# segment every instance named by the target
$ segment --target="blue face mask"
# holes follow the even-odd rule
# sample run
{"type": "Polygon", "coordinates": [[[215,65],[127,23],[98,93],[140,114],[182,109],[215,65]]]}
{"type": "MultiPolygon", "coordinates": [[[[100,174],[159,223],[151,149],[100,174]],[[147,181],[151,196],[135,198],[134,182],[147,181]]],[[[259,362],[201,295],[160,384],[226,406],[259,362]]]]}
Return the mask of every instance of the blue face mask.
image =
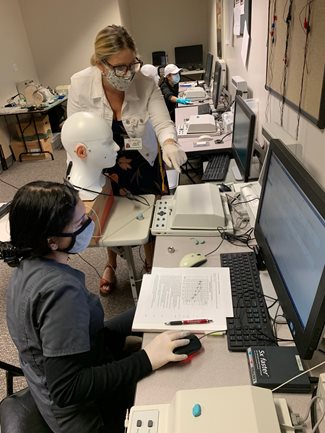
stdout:
{"type": "Polygon", "coordinates": [[[62,250],[57,250],[71,254],[76,254],[81,252],[85,250],[88,246],[92,237],[95,227],[95,223],[89,216],[85,223],[76,231],[72,233],[62,233],[55,236],[62,237],[72,237],[70,245],[66,248],[62,250]]]}
{"type": "Polygon", "coordinates": [[[180,81],[180,75],[178,72],[176,75],[175,73],[172,77],[172,80],[174,85],[178,84],[180,81]]]}

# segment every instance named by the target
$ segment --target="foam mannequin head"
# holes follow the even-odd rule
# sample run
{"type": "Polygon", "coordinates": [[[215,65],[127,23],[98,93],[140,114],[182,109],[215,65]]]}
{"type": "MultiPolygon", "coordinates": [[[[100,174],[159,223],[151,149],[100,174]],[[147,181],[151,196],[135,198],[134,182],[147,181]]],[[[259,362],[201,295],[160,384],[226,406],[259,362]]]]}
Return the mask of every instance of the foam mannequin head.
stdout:
{"type": "Polygon", "coordinates": [[[72,160],[72,167],[69,176],[69,181],[77,187],[95,191],[92,192],[80,189],[80,197],[84,200],[94,200],[102,190],[106,182],[106,178],[102,173],[102,169],[114,166],[116,162],[117,152],[119,149],[118,145],[113,141],[112,131],[107,121],[90,112],[78,112],[71,115],[64,123],[61,133],[61,141],[68,155],[68,159],[72,160]]]}
{"type": "Polygon", "coordinates": [[[141,70],[142,74],[148,77],[153,78],[156,84],[158,84],[159,78],[157,67],[153,66],[155,65],[148,64],[144,64],[141,68],[141,70]]]}

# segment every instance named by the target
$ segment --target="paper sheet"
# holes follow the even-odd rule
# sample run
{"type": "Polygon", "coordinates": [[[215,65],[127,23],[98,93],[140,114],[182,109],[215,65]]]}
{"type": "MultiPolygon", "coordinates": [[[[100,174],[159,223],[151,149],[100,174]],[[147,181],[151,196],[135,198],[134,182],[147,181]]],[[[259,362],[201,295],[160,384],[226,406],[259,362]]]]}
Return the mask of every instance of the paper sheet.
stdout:
{"type": "Polygon", "coordinates": [[[132,330],[155,332],[169,329],[174,330],[183,329],[195,332],[201,332],[222,331],[226,330],[226,317],[232,317],[233,313],[229,269],[222,268],[154,268],[151,275],[144,275],[132,330]],[[182,325],[178,326],[165,325],[165,322],[186,319],[211,319],[213,323],[194,325],[182,325]]]}
{"type": "MultiPolygon", "coordinates": [[[[10,241],[10,236],[9,217],[9,212],[1,217],[0,220],[0,241],[4,242],[9,241],[10,241]]],[[[0,206],[4,205],[6,203],[0,203],[0,206]]]]}
{"type": "Polygon", "coordinates": [[[248,55],[250,38],[248,33],[247,24],[245,20],[244,26],[244,30],[242,42],[241,52],[241,56],[243,63],[244,67],[246,67],[248,60],[248,55]]]}
{"type": "Polygon", "coordinates": [[[241,14],[240,12],[240,8],[241,7],[237,6],[233,9],[234,22],[233,29],[233,34],[237,36],[240,36],[240,18],[241,14]]]}

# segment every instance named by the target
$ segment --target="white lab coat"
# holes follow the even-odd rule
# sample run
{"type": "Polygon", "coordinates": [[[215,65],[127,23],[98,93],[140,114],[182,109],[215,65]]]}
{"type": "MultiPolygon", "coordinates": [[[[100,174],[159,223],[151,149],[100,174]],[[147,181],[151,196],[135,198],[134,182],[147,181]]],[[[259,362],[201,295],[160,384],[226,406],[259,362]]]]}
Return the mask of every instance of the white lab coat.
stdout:
{"type": "MultiPolygon", "coordinates": [[[[153,80],[137,72],[129,88],[125,93],[125,97],[122,107],[122,122],[130,138],[142,137],[142,149],[139,151],[148,162],[153,165],[157,155],[157,137],[160,144],[164,143],[165,140],[170,139],[176,140],[176,132],[174,124],[171,120],[164,100],[160,90],[155,84],[153,80]]],[[[71,85],[69,90],[67,112],[68,116],[79,111],[88,111],[93,112],[106,119],[107,119],[111,125],[113,118],[113,113],[105,95],[102,84],[102,76],[100,71],[97,67],[92,66],[74,74],[71,78],[71,85]]]]}

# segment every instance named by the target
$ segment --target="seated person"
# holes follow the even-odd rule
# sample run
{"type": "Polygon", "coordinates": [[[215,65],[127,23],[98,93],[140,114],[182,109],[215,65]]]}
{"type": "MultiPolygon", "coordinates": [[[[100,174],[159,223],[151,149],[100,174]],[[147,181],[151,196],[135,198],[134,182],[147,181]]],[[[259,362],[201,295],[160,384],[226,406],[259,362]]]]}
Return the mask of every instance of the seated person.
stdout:
{"type": "Polygon", "coordinates": [[[11,203],[9,219],[11,240],[9,244],[0,242],[2,257],[10,257],[9,265],[15,267],[7,292],[7,323],[10,334],[19,353],[20,364],[37,407],[53,433],[124,433],[123,423],[127,409],[132,405],[137,381],[169,362],[177,362],[186,359],[187,355],[173,353],[173,349],[189,343],[188,332],[180,331],[167,331],[159,334],[140,350],[127,355],[124,351],[124,344],[131,331],[135,308],[104,321],[104,313],[99,297],[87,290],[84,274],[70,265],[69,256],[80,253],[86,249],[93,235],[94,223],[89,217],[77,191],[71,185],[45,181],[36,181],[25,185],[17,191],[11,203]]]}
{"type": "Polygon", "coordinates": [[[168,64],[164,69],[164,76],[163,80],[159,84],[172,120],[175,121],[175,111],[176,103],[187,105],[187,104],[191,103],[191,99],[181,98],[178,97],[179,90],[180,72],[180,68],[173,64],[168,64]]]}
{"type": "Polygon", "coordinates": [[[144,64],[141,68],[141,73],[144,75],[153,79],[158,86],[159,78],[157,67],[151,64],[144,64]]]}

